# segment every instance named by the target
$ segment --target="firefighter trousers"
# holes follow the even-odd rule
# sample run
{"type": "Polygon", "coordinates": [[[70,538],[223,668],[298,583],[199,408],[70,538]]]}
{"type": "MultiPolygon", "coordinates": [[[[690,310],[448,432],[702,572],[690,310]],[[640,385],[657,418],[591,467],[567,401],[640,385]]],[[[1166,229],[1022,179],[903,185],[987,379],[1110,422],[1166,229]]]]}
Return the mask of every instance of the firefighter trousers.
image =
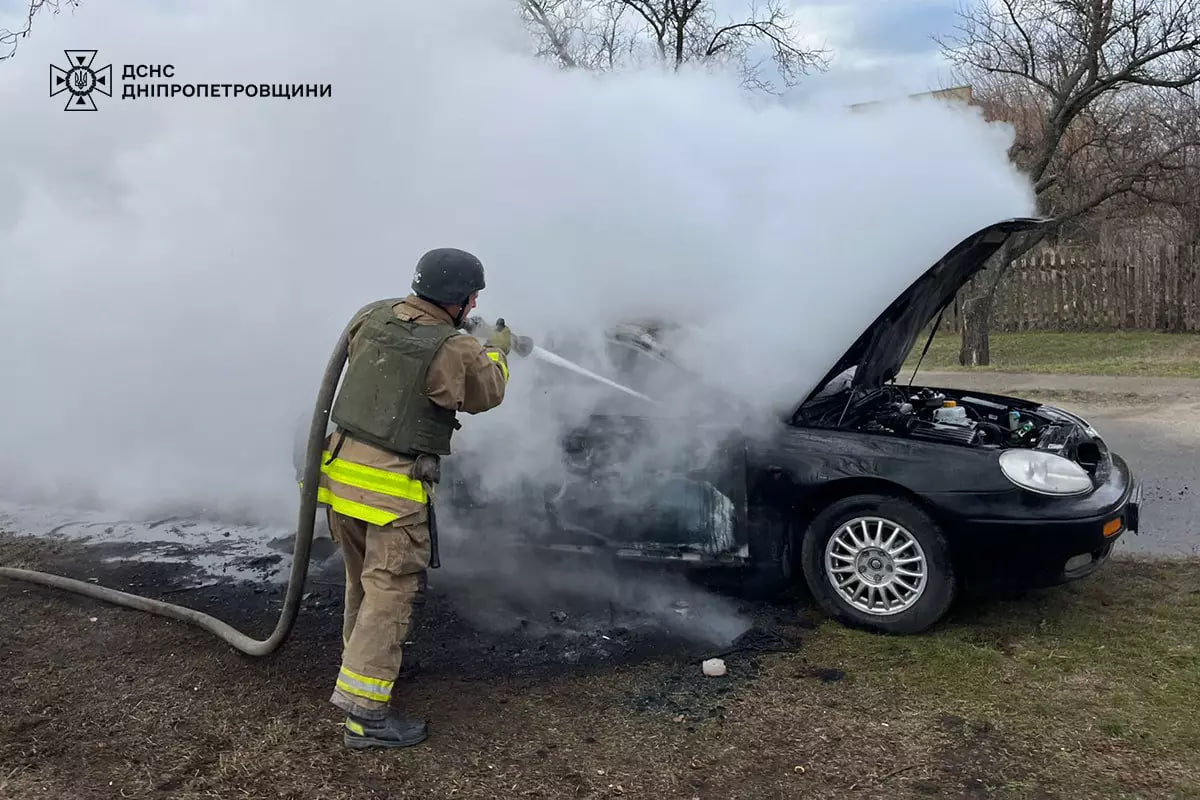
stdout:
{"type": "Polygon", "coordinates": [[[344,712],[366,719],[378,719],[386,716],[394,684],[402,663],[403,645],[409,630],[414,601],[420,589],[420,580],[429,563],[432,548],[426,512],[404,516],[385,526],[376,525],[329,510],[330,535],[342,550],[346,574],[344,609],[342,663],[330,701],[344,712]]]}

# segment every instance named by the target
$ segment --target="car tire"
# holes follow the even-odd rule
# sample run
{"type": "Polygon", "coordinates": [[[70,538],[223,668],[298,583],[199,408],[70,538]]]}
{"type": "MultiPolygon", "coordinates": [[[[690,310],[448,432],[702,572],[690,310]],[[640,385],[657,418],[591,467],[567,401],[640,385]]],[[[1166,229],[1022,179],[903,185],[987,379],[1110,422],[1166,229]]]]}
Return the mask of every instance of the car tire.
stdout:
{"type": "Polygon", "coordinates": [[[940,621],[953,603],[958,587],[949,547],[937,523],[917,505],[905,499],[884,495],[856,495],[833,502],[814,517],[806,532],[801,547],[802,570],[811,593],[825,612],[847,626],[900,635],[920,633],[940,621]],[[861,598],[871,598],[865,608],[851,602],[833,583],[834,574],[861,598]],[[892,541],[887,550],[879,546],[879,539],[892,541]],[[893,606],[889,611],[884,609],[884,599],[893,606]]]}

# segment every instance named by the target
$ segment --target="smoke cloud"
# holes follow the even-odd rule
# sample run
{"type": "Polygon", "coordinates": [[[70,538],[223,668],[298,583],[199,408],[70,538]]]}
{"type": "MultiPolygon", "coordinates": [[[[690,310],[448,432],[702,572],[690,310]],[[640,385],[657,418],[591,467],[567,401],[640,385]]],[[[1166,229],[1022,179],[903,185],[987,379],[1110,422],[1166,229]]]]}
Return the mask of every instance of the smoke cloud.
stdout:
{"type": "MultiPolygon", "coordinates": [[[[892,298],[961,238],[998,219],[1033,212],[1032,191],[1006,160],[1012,132],[971,112],[934,103],[907,103],[859,114],[829,104],[787,107],[748,98],[727,75],[641,71],[600,77],[566,72],[534,59],[508,4],[465,0],[342,6],[313,0],[262,3],[89,0],[72,14],[41,17],[14,59],[0,67],[0,375],[0,494],[25,501],[86,505],[127,513],[200,512],[261,524],[291,524],[297,499],[292,458],[299,420],[307,421],[327,357],[349,315],[371,300],[407,294],[413,263],[430,246],[458,246],[479,254],[489,274],[478,312],[610,373],[598,332],[624,319],[669,318],[693,331],[681,343],[682,366],[711,390],[684,392],[672,376],[669,408],[716,403],[716,389],[730,393],[758,421],[800,399],[892,298]],[[328,98],[120,98],[122,64],[173,64],[167,83],[332,84],[328,98]],[[95,113],[64,114],[64,97],[47,98],[46,65],[81,47],[98,50],[96,66],[112,63],[117,90],[95,113]]],[[[455,444],[483,492],[505,493],[517,482],[554,478],[561,432],[596,409],[635,408],[638,401],[563,374],[560,368],[513,356],[509,397],[499,409],[465,420],[455,444]]]]}

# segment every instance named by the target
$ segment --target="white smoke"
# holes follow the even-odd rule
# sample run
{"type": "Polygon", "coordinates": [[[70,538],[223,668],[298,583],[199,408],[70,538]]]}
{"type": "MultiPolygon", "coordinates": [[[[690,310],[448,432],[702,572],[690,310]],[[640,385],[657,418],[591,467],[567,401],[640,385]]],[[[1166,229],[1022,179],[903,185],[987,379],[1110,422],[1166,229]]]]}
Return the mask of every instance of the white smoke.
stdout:
{"type": "MultiPolygon", "coordinates": [[[[928,102],[853,114],[832,105],[792,108],[752,101],[722,75],[646,71],[598,78],[533,60],[509,4],[466,0],[345,6],[310,0],[257,3],[88,0],[74,14],[40,18],[13,60],[0,65],[0,442],[0,495],[47,502],[89,504],[129,513],[198,508],[267,523],[291,523],[296,501],[292,455],[297,419],[308,415],[329,352],[349,315],[370,300],[406,294],[415,259],[430,246],[459,246],[479,254],[489,273],[478,311],[540,341],[570,338],[628,318],[667,316],[704,329],[689,364],[709,381],[767,410],[799,400],[893,296],[962,237],[1000,218],[1032,213],[1031,189],[1006,160],[1012,132],[970,112],[928,102]],[[149,83],[332,84],[330,98],[120,98],[124,64],[172,64],[175,76],[149,83]],[[47,97],[47,63],[63,64],[63,49],[98,49],[96,67],[112,62],[117,88],[93,113],[63,113],[64,97],[47,97]]],[[[513,357],[510,398],[494,411],[466,421],[457,441],[490,476],[521,477],[556,465],[558,428],[530,404],[536,398],[580,415],[610,393],[551,399],[530,378],[552,369],[513,357]]]]}

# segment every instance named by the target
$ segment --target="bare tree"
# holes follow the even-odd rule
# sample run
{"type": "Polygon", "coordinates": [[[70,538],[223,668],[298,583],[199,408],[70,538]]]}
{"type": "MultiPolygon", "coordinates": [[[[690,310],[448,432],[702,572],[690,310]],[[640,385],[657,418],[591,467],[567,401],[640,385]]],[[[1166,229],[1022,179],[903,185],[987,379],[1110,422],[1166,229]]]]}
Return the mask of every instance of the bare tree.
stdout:
{"type": "Polygon", "coordinates": [[[621,3],[592,0],[522,0],[520,6],[523,17],[535,34],[538,56],[554,59],[564,67],[573,69],[606,70],[636,56],[637,40],[627,32],[627,6],[621,3]]]}
{"type": "Polygon", "coordinates": [[[803,46],[797,38],[794,21],[782,0],[752,0],[745,16],[719,20],[713,3],[706,0],[521,0],[522,15],[537,35],[539,55],[555,58],[563,67],[605,70],[632,63],[655,61],[677,70],[686,63],[737,67],[746,87],[773,93],[781,90],[766,76],[765,63],[769,57],[785,88],[794,85],[804,74],[829,67],[826,49],[803,46]]]}
{"type": "Polygon", "coordinates": [[[78,8],[79,0],[30,0],[24,23],[20,29],[15,31],[0,27],[0,62],[15,56],[19,41],[28,36],[32,29],[34,17],[42,10],[48,8],[55,14],[59,13],[62,5],[78,8]]]}
{"type": "MultiPolygon", "coordinates": [[[[1179,165],[1169,180],[1164,181],[1145,199],[1157,206],[1166,218],[1165,225],[1172,230],[1178,242],[1186,247],[1200,248],[1200,149],[1194,146],[1182,151],[1179,165]]],[[[1200,142],[1200,84],[1194,84],[1185,92],[1175,93],[1165,98],[1156,111],[1174,138],[1182,142],[1200,142]]]]}
{"type": "Polygon", "coordinates": [[[1135,196],[1150,197],[1176,179],[1200,146],[1195,136],[1172,128],[1171,116],[1151,110],[1200,82],[1200,0],[975,0],[961,10],[956,36],[937,41],[964,81],[976,84],[994,116],[1009,118],[1017,127],[1019,137],[1010,155],[1034,182],[1040,212],[1054,221],[1048,228],[1015,240],[999,254],[963,299],[961,364],[971,366],[988,364],[990,319],[995,290],[1010,263],[1045,240],[1109,205],[1135,196]]]}
{"type": "MultiPolygon", "coordinates": [[[[1189,90],[1151,95],[1144,92],[1131,93],[1119,119],[1126,123],[1118,130],[1123,152],[1147,162],[1148,156],[1166,152],[1174,154],[1169,158],[1155,160],[1155,166],[1130,185],[1130,189],[1102,204],[1076,224],[1073,238],[1090,243],[1102,250],[1113,245],[1122,250],[1131,241],[1148,248],[1177,245],[1185,247],[1200,245],[1200,117],[1200,86],[1192,86],[1189,90]]],[[[1091,192],[1104,188],[1104,180],[1116,171],[1097,166],[1091,192]]],[[[1072,176],[1082,186],[1087,185],[1088,174],[1072,176]]]]}

